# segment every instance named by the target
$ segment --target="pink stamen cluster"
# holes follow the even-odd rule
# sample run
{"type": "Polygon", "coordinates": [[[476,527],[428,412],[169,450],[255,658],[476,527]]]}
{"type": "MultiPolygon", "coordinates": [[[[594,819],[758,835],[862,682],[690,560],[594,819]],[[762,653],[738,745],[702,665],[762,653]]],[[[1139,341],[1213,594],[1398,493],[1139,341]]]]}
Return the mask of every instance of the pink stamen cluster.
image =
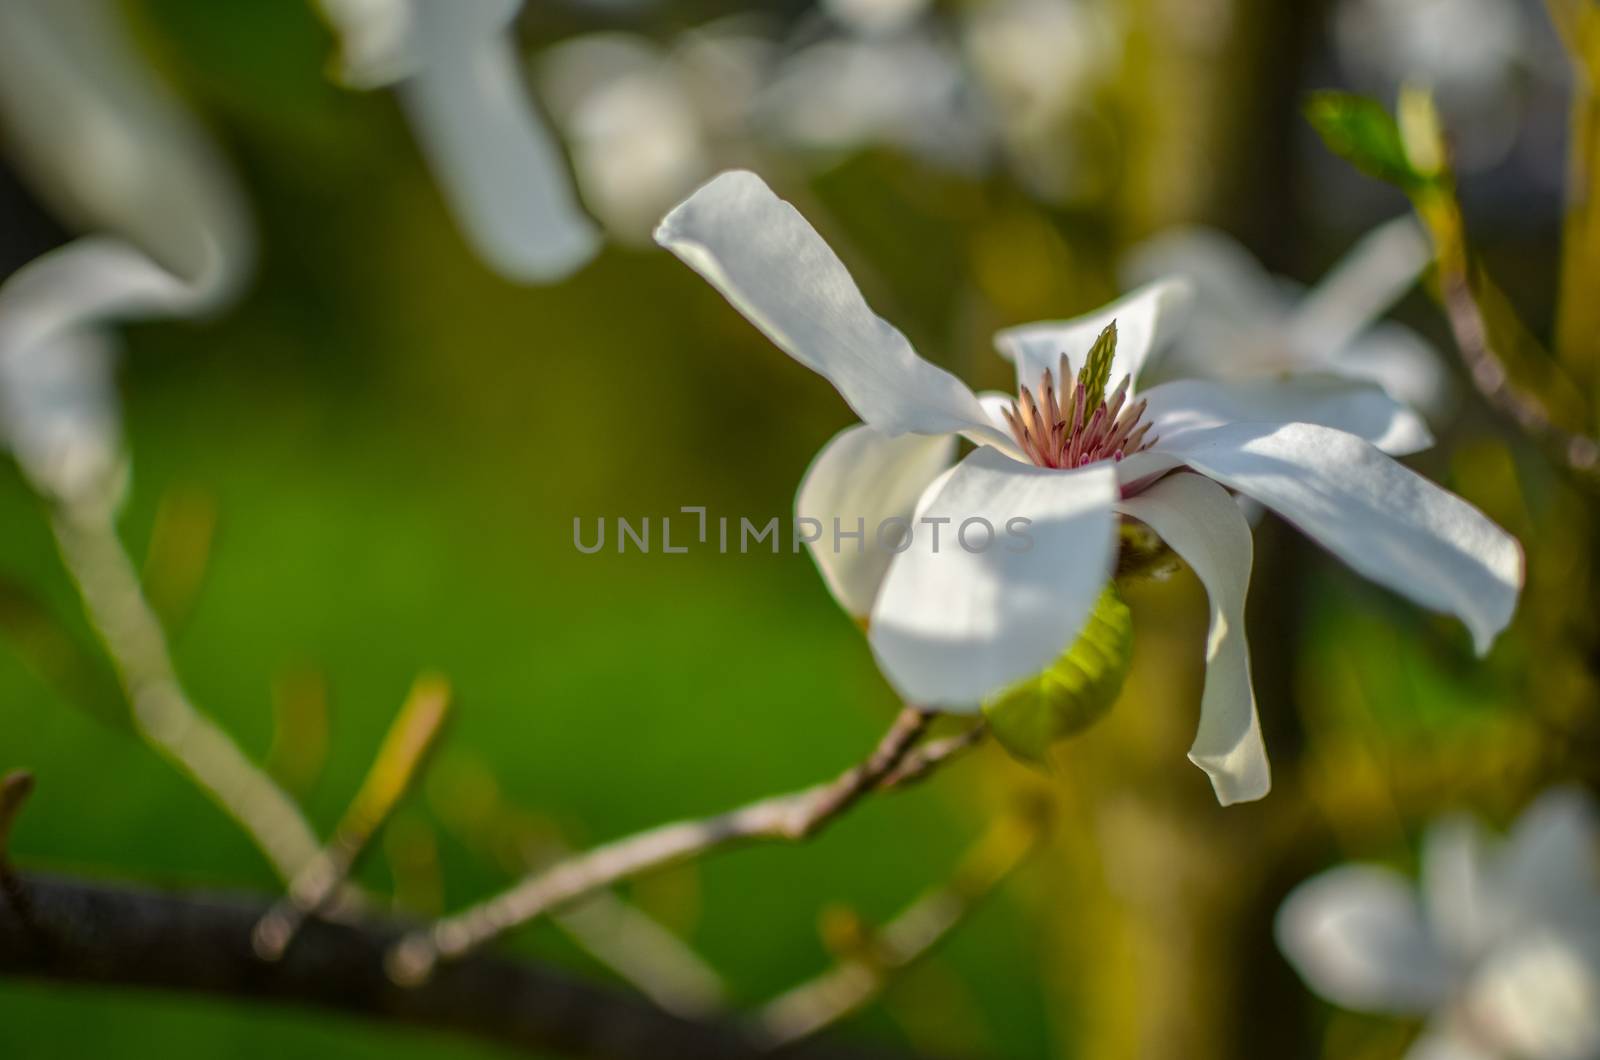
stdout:
{"type": "MultiPolygon", "coordinates": [[[[1148,435],[1150,424],[1141,420],[1148,403],[1142,399],[1124,409],[1130,381],[1126,375],[1108,397],[1090,406],[1092,400],[1082,380],[1057,394],[1051,370],[1044,371],[1037,398],[1025,384],[1020,389],[1020,397],[1003,411],[1013,435],[1027,458],[1040,467],[1073,469],[1106,459],[1114,461],[1149,448],[1159,439],[1148,435]]],[[[1061,355],[1058,374],[1063,381],[1071,378],[1067,356],[1061,355]]]]}

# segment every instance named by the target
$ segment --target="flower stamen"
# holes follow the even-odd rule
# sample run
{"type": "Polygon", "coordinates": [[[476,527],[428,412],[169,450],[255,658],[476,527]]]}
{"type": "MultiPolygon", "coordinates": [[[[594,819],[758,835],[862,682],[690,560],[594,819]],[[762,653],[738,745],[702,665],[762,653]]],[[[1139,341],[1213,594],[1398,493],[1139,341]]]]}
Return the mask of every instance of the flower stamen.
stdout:
{"type": "MultiPolygon", "coordinates": [[[[1132,380],[1125,375],[1109,395],[1092,395],[1082,373],[1074,384],[1068,357],[1062,353],[1055,373],[1045,368],[1036,392],[1027,385],[1020,386],[1018,398],[1004,410],[1005,420],[1024,456],[1040,467],[1073,469],[1104,460],[1118,460],[1151,447],[1158,439],[1150,434],[1150,424],[1142,419],[1149,403],[1144,398],[1130,404],[1126,403],[1132,380]]],[[[1109,331],[1114,344],[1114,324],[1109,331]]]]}

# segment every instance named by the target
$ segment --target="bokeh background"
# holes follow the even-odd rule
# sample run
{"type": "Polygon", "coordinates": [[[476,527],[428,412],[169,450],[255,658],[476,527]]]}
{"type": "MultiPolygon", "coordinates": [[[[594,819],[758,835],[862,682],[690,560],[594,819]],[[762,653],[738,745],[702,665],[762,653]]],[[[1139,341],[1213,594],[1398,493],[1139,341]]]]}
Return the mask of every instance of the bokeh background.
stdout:
{"type": "MultiPolygon", "coordinates": [[[[346,91],[327,76],[335,40],[310,6],[285,0],[134,0],[122,5],[148,57],[214,135],[243,181],[260,238],[258,268],[238,303],[208,320],[130,324],[118,378],[134,475],[120,527],[167,627],[186,687],[328,830],[340,816],[412,680],[425,669],[446,674],[460,699],[447,739],[358,874],[416,915],[456,908],[513,880],[539,840],[580,845],[817,781],[864,754],[898,707],[858,630],[831,600],[806,555],[578,555],[572,518],[661,516],[701,503],[715,515],[784,516],[811,455],[852,416],[826,383],[778,353],[681,264],[631,233],[561,284],[514,285],[485,268],[452,222],[389,93],[346,91]]],[[[1354,857],[1412,865],[1418,826],[1440,810],[1469,807],[1501,823],[1547,783],[1595,774],[1595,651],[1589,502],[1477,402],[1453,365],[1459,397],[1438,423],[1442,444],[1413,465],[1486,510],[1526,544],[1530,584],[1514,627],[1480,663],[1461,629],[1366,584],[1269,516],[1260,526],[1249,616],[1257,689],[1278,787],[1264,803],[1222,810],[1184,754],[1195,721],[1205,624],[1204,594],[1188,572],[1135,588],[1136,668],[1115,711],[1040,778],[989,746],[912,792],[872,800],[811,844],[730,852],[639,880],[623,892],[721,970],[736,1004],[753,1004],[825,968],[841,908],[880,922],[948,873],[987,822],[1025,792],[1054,804],[1050,841],[932,955],[902,976],[845,1033],[949,1053],[1011,1057],[1396,1057],[1413,1026],[1334,1012],[1307,992],[1271,944],[1271,914],[1288,887],[1321,866],[1354,857]]],[[[953,163],[889,132],[808,144],[768,131],[726,151],[797,202],[847,260],[873,304],[932,358],[980,386],[1009,390],[1009,370],[987,347],[995,326],[1089,310],[1117,292],[1120,255],[1170,224],[1204,222],[1234,234],[1272,270],[1308,283],[1405,200],[1327,155],[1299,114],[1307,90],[1342,85],[1389,97],[1400,73],[1349,27],[1356,1],[1130,0],[1091,5],[1107,21],[1089,54],[1059,54],[1087,83],[1043,138],[1062,156],[1026,163],[1003,145],[953,163]]],[[[0,768],[31,768],[39,787],[17,824],[10,855],[21,866],[168,885],[272,892],[276,877],[230,820],[139,740],[55,551],[43,506],[10,463],[0,469],[0,768]]],[[[1452,99],[1464,137],[1462,191],[1476,243],[1537,332],[1554,306],[1566,88],[1560,52],[1537,4],[1479,2],[1514,14],[1451,50],[1512,51],[1490,84],[1452,99]]],[[[492,1047],[300,1011],[0,981],[0,1053],[31,1060],[145,1052],[175,1057],[495,1057],[492,1047]]],[[[627,31],[669,48],[683,31],[738,14],[783,57],[839,29],[808,3],[546,3],[529,4],[516,29],[536,89],[550,47],[595,31],[627,31]]],[[[29,185],[0,163],[0,273],[70,238],[29,185]]],[[[604,980],[614,974],[547,922],[516,934],[511,948],[604,980]]],[[[1420,292],[1395,313],[1449,355],[1448,333],[1420,292]]],[[[946,3],[923,16],[956,51],[976,4],[946,3]]]]}

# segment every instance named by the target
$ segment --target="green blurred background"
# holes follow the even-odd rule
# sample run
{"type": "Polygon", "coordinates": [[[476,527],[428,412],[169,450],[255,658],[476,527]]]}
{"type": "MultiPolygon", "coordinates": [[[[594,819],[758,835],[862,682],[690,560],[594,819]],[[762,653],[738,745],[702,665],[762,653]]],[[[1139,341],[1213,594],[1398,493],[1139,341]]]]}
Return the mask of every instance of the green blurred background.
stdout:
{"type": "MultiPolygon", "coordinates": [[[[412,681],[424,669],[447,674],[460,701],[445,745],[359,873],[416,914],[459,907],[515,878],[519,837],[553,830],[577,846],[814,782],[864,754],[898,707],[857,628],[835,607],[806,555],[578,555],[572,517],[664,516],[689,503],[755,519],[788,513],[799,477],[820,444],[852,419],[829,385],[776,352],[687,269],[659,250],[612,248],[560,286],[519,288],[488,273],[452,226],[388,93],[348,93],[325,77],[332,39],[308,6],[281,0],[142,0],[126,5],[154,60],[219,138],[245,183],[262,237],[259,270],[242,301],[212,321],[132,325],[121,377],[134,482],[121,523],[193,697],[281,779],[324,833],[336,822],[412,681]]],[[[1067,749],[1060,775],[1041,780],[990,746],[913,792],[872,800],[811,844],[735,851],[646,878],[624,891],[723,971],[739,1004],[756,1003],[827,966],[818,916],[841,904],[879,922],[948,873],[987,820],[1020,791],[1047,791],[1060,810],[1052,843],[846,1032],[951,1053],[1015,1056],[1397,1056],[1406,1026],[1334,1014],[1311,999],[1271,946],[1270,913],[1291,883],[1338,857],[1408,860],[1417,825],[1437,809],[1466,805],[1503,820],[1543,783],[1592,770],[1591,523],[1572,491],[1468,400],[1418,467],[1487,510],[1529,545],[1531,586],[1514,631],[1479,665],[1462,631],[1363,583],[1272,519],[1259,529],[1250,621],[1257,685],[1279,788],[1265,803],[1222,811],[1183,754],[1194,722],[1206,612],[1190,574],[1136,589],[1137,669],[1113,717],[1067,749]]],[[[1004,173],[952,176],[889,149],[865,149],[820,171],[792,166],[772,176],[841,250],[874,304],[926,354],[982,386],[1010,388],[985,338],[995,325],[1089,309],[1115,291],[1115,252],[1166,223],[1199,219],[1230,228],[1277,270],[1311,281],[1369,224],[1404,207],[1322,157],[1296,117],[1300,92],[1332,81],[1325,6],[1221,0],[1233,31],[1199,51],[1155,0],[1134,0],[1129,58],[1108,107],[1112,178],[1090,201],[1045,208],[1004,173]]],[[[160,884],[272,892],[273,873],[228,818],[137,739],[53,548],[42,506],[12,467],[0,468],[0,602],[11,637],[0,655],[0,768],[28,767],[39,781],[11,845],[20,866],[160,884]]],[[[483,1045],[297,1011],[0,981],[0,1056],[498,1056],[483,1045]]],[[[1534,321],[1548,316],[1557,206],[1534,180],[1503,169],[1473,183],[1486,246],[1534,321]]],[[[626,24],[661,37],[733,6],[676,2],[630,15],[531,4],[520,30],[530,51],[579,30],[626,24]]],[[[0,180],[0,241],[8,270],[66,238],[8,174],[0,180]]],[[[518,933],[511,947],[603,980],[609,973],[548,923],[518,933]]],[[[1400,315],[1437,340],[1443,333],[1420,295],[1400,315]]]]}

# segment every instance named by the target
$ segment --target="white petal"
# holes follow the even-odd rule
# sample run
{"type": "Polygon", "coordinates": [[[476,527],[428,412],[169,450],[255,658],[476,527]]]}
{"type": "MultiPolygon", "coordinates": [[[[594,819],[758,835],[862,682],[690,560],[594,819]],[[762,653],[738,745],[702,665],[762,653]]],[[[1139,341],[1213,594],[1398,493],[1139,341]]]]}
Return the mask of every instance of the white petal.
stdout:
{"type": "MultiPolygon", "coordinates": [[[[1214,333],[1221,336],[1228,328],[1240,333],[1275,324],[1289,307],[1282,287],[1239,242],[1219,230],[1196,227],[1168,231],[1132,249],[1125,260],[1120,274],[1126,284],[1136,285],[1176,276],[1184,278],[1194,288],[1190,325],[1203,320],[1214,333]]],[[[1177,342],[1189,345],[1189,327],[1177,342]]]]}
{"type": "Polygon", "coordinates": [[[1224,805],[1262,798],[1270,790],[1270,771],[1256,710],[1244,624],[1244,610],[1252,561],[1251,528],[1228,491],[1200,476],[1186,473],[1168,476],[1149,489],[1119,503],[1118,510],[1147,524],[1192,568],[1205,587],[1210,601],[1210,620],[1206,648],[1207,665],[1198,731],[1188,757],[1210,776],[1219,801],[1224,805]]]}
{"type": "Polygon", "coordinates": [[[1452,380],[1439,352],[1417,333],[1399,324],[1381,322],[1339,351],[1325,366],[1326,370],[1354,379],[1367,379],[1376,383],[1397,400],[1436,416],[1449,409],[1453,394],[1452,380]]]}
{"type": "Polygon", "coordinates": [[[1525,564],[1519,544],[1474,507],[1399,464],[1354,435],[1309,424],[1240,424],[1185,433],[1171,444],[1163,440],[1153,461],[1175,458],[1272,509],[1360,573],[1425,607],[1457,615],[1471,631],[1478,653],[1483,654],[1511,618],[1523,580],[1525,564]]]}
{"type": "Polygon", "coordinates": [[[1429,1025],[1405,1053],[1404,1060],[1506,1060],[1503,1056],[1497,1051],[1474,1040],[1469,1030],[1441,1019],[1429,1025]]]}
{"type": "Polygon", "coordinates": [[[903,29],[918,19],[930,5],[931,0],[822,0],[821,6],[830,16],[854,32],[865,34],[879,34],[903,29]]]}
{"type": "Polygon", "coordinates": [[[1483,1036],[1499,1047],[1500,1055],[1558,1060],[1590,1060],[1600,1053],[1600,964],[1597,960],[1595,926],[1591,921],[1586,930],[1536,930],[1519,933],[1498,950],[1479,968],[1467,991],[1466,1005],[1472,1025],[1481,1027],[1483,1036]]]}
{"type": "Polygon", "coordinates": [[[1063,352],[1068,356],[1073,372],[1079,371],[1092,344],[1106,326],[1115,320],[1118,328],[1118,341],[1110,378],[1113,387],[1125,376],[1130,376],[1134,387],[1148,359],[1162,350],[1182,326],[1191,300],[1191,288],[1186,280],[1172,279],[1151,283],[1094,312],[1065,321],[1038,322],[1002,330],[993,337],[997,350],[1016,365],[1019,384],[1035,387],[1046,367],[1054,371],[1063,352]]]}
{"type": "Polygon", "coordinates": [[[985,115],[975,102],[958,54],[943,40],[930,34],[911,32],[884,37],[826,37],[783,58],[753,104],[752,119],[761,132],[783,144],[811,152],[849,153],[872,145],[897,147],[941,167],[976,175],[991,153],[991,133],[985,115]]]}
{"type": "Polygon", "coordinates": [[[1600,917],[1600,868],[1597,841],[1600,837],[1600,815],[1591,797],[1579,788],[1559,788],[1543,795],[1520,816],[1502,853],[1498,882],[1505,889],[1505,899],[1532,916],[1557,917],[1585,910],[1593,917],[1600,917]]]}
{"type": "Polygon", "coordinates": [[[6,444],[39,488],[66,496],[109,484],[120,459],[113,342],[101,328],[119,318],[202,314],[220,306],[241,288],[253,260],[254,237],[240,191],[206,134],[151,71],[113,5],[97,0],[14,0],[0,5],[0,115],[18,171],[73,224],[104,231],[52,250],[17,270],[0,287],[0,424],[6,444]]]}
{"type": "Polygon", "coordinates": [[[588,261],[598,249],[599,239],[593,225],[578,207],[562,157],[528,95],[511,35],[502,29],[474,37],[449,23],[460,15],[457,6],[432,3],[415,8],[426,33],[438,40],[425,65],[397,88],[419,144],[458,222],[486,263],[510,280],[538,283],[560,279],[588,261]]]}
{"type": "Polygon", "coordinates": [[[1388,395],[1378,385],[1318,374],[1236,381],[1180,380],[1157,385],[1141,395],[1150,402],[1146,415],[1152,424],[1152,434],[1171,441],[1187,431],[1217,427],[1237,422],[1276,423],[1308,423],[1340,430],[1368,441],[1388,454],[1405,455],[1431,447],[1434,440],[1420,416],[1388,395]]]}
{"type": "Polygon", "coordinates": [[[341,38],[337,77],[352,88],[371,88],[392,83],[413,72],[421,63],[415,32],[415,18],[411,0],[316,0],[315,6],[341,38]]]}
{"type": "Polygon", "coordinates": [[[870,640],[885,675],[907,701],[927,706],[975,709],[984,698],[1050,664],[1075,640],[1111,574],[1114,551],[1116,478],[1108,463],[1068,473],[1021,464],[992,449],[982,447],[960,463],[918,521],[912,546],[892,562],[872,615],[870,640]],[[986,519],[996,532],[989,548],[978,551],[984,529],[973,522],[964,548],[956,536],[967,520],[986,519]],[[935,551],[932,519],[943,519],[935,551]],[[1027,538],[1007,533],[1019,528],[1027,538]]]}
{"type": "Polygon", "coordinates": [[[705,122],[682,69],[644,37],[609,32],[580,35],[547,49],[540,59],[540,93],[566,141],[585,201],[613,237],[632,243],[647,243],[659,217],[713,172],[705,122]]]}
{"type": "Polygon", "coordinates": [[[752,173],[732,170],[715,178],[667,215],[657,230],[655,239],[702,275],[788,355],[830,380],[863,421],[888,436],[909,432],[929,434],[973,430],[998,436],[972,392],[951,374],[919,357],[903,335],[871,311],[843,264],[802,216],[752,173]]]}
{"type": "Polygon", "coordinates": [[[1428,1012],[1443,1000],[1449,987],[1449,970],[1428,935],[1408,880],[1391,870],[1369,866],[1345,866],[1318,875],[1294,888],[1278,911],[1274,928],[1279,947],[1309,988],[1335,1004],[1358,1011],[1406,1014],[1428,1012]]]}
{"type": "Polygon", "coordinates": [[[1432,257],[1431,247],[1418,222],[1408,214],[1383,224],[1366,235],[1300,302],[1287,325],[1292,347],[1314,364],[1327,363],[1412,287],[1432,257]]]}
{"type": "Polygon", "coordinates": [[[1462,965],[1477,958],[1504,921],[1504,911],[1494,891],[1486,862],[1487,840],[1479,823],[1468,815],[1452,815],[1431,825],[1423,837],[1421,884],[1430,925],[1441,949],[1462,965]]]}
{"type": "Polygon", "coordinates": [[[818,520],[822,537],[807,544],[831,592],[848,613],[862,619],[869,614],[889,565],[902,544],[893,534],[894,523],[880,533],[887,519],[906,519],[908,526],[920,497],[953,460],[956,442],[953,436],[902,435],[891,439],[862,424],[842,430],[822,448],[806,473],[796,497],[796,516],[818,520]],[[836,528],[841,534],[864,531],[863,539],[834,538],[836,528]]]}
{"type": "Polygon", "coordinates": [[[114,5],[100,0],[8,0],[0,5],[0,126],[4,126],[10,158],[36,191],[77,228],[112,232],[131,243],[199,297],[221,301],[239,288],[252,261],[254,238],[241,193],[229,168],[206,133],[152,71],[114,5]]]}

